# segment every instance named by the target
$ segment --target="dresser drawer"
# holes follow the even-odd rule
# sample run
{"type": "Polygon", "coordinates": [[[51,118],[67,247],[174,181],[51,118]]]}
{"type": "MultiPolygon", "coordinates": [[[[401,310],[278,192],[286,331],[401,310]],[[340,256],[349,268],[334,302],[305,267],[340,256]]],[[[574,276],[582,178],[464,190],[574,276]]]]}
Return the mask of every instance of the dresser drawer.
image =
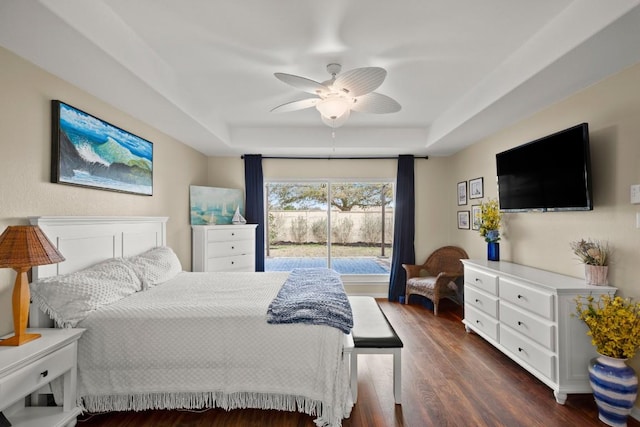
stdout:
{"type": "Polygon", "coordinates": [[[207,230],[207,242],[225,241],[242,240],[254,240],[256,232],[255,228],[238,229],[234,228],[226,229],[224,227],[219,229],[213,229],[207,230]]]}
{"type": "Polygon", "coordinates": [[[67,371],[75,367],[76,348],[76,344],[74,343],[60,349],[34,362],[28,366],[22,368],[8,375],[0,380],[0,409],[4,408],[16,401],[19,397],[27,395],[47,384],[53,379],[61,375],[67,371]]]}
{"type": "Polygon", "coordinates": [[[244,254],[246,255],[229,256],[225,257],[211,258],[207,259],[207,271],[234,271],[238,270],[245,271],[254,271],[255,254],[244,254]]]}
{"type": "Polygon", "coordinates": [[[500,298],[509,302],[546,318],[550,320],[554,320],[554,298],[553,294],[539,290],[517,282],[507,279],[501,278],[499,285],[500,298]]]}
{"type": "Polygon", "coordinates": [[[465,309],[464,318],[467,325],[483,333],[494,340],[498,342],[498,326],[499,324],[497,320],[478,310],[466,303],[465,304],[465,309]]]}
{"type": "Polygon", "coordinates": [[[551,351],[555,351],[555,327],[554,323],[533,315],[506,302],[500,300],[500,322],[510,327],[520,333],[535,341],[551,351]]]}
{"type": "Polygon", "coordinates": [[[519,334],[512,331],[504,325],[500,325],[500,344],[505,348],[524,362],[552,381],[555,381],[555,355],[547,350],[538,345],[519,334]]]}
{"type": "Polygon", "coordinates": [[[464,271],[464,278],[465,282],[470,284],[484,291],[497,296],[498,284],[498,277],[483,271],[478,270],[468,267],[466,267],[464,271]]]}
{"type": "Polygon", "coordinates": [[[239,240],[237,241],[229,241],[209,242],[207,245],[207,251],[209,258],[213,258],[223,256],[229,256],[253,253],[255,253],[255,244],[254,240],[239,240]]]}
{"type": "Polygon", "coordinates": [[[494,296],[484,293],[473,286],[465,283],[464,293],[465,297],[464,296],[465,303],[475,308],[480,310],[494,318],[498,318],[498,299],[494,296]]]}

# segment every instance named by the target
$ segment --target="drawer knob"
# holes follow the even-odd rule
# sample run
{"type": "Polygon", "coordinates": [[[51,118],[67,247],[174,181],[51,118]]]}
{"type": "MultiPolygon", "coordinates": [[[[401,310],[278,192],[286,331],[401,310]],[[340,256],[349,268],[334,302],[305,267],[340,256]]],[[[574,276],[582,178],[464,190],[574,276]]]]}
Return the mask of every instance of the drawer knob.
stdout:
{"type": "Polygon", "coordinates": [[[476,323],[479,323],[477,324],[481,323],[480,320],[476,320],[476,323]]]}
{"type": "Polygon", "coordinates": [[[480,300],[479,299],[475,299],[476,304],[477,303],[480,303],[480,300]]]}
{"type": "Polygon", "coordinates": [[[520,347],[518,347],[518,351],[521,352],[525,351],[520,347]]]}
{"type": "Polygon", "coordinates": [[[40,375],[43,379],[44,378],[48,376],[48,370],[46,370],[42,372],[41,371],[40,375]]]}
{"type": "Polygon", "coordinates": [[[235,236],[235,233],[233,232],[230,234],[233,236],[235,236]]]}
{"type": "Polygon", "coordinates": [[[235,262],[233,261],[231,261],[232,266],[235,262]]]}
{"type": "Polygon", "coordinates": [[[478,282],[482,283],[482,280],[479,278],[475,278],[475,281],[478,282]]]}
{"type": "Polygon", "coordinates": [[[521,326],[523,323],[520,321],[517,322],[518,326],[521,326]]]}
{"type": "Polygon", "coordinates": [[[524,297],[522,295],[518,294],[517,297],[518,299],[522,299],[524,297]]]}
{"type": "Polygon", "coordinates": [[[231,248],[232,250],[236,248],[234,247],[233,245],[231,248]]]}

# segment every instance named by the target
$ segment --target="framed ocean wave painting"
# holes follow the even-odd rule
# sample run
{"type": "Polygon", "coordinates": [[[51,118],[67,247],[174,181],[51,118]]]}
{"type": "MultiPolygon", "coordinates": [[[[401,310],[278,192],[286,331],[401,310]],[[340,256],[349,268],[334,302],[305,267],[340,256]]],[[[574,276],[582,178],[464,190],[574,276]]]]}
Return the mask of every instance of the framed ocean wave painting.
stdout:
{"type": "Polygon", "coordinates": [[[52,100],[52,145],[51,182],[149,196],[153,195],[153,144],[146,140],[58,100],[52,100]]]}

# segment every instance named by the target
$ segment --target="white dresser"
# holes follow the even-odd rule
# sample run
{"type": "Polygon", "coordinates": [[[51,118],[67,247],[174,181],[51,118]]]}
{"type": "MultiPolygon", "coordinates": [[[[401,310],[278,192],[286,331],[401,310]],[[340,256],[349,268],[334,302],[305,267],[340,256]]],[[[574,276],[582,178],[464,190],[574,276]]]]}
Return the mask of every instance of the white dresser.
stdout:
{"type": "Polygon", "coordinates": [[[564,404],[568,393],[591,393],[587,368],[589,360],[597,355],[584,323],[574,316],[577,296],[614,294],[617,288],[606,286],[590,286],[585,284],[584,280],[512,263],[480,260],[462,260],[464,267],[464,323],[467,331],[474,331],[551,388],[558,403],[564,404]]]}
{"type": "Polygon", "coordinates": [[[192,225],[192,271],[197,272],[210,271],[255,271],[255,252],[256,230],[257,224],[245,224],[241,225],[192,225]]]}

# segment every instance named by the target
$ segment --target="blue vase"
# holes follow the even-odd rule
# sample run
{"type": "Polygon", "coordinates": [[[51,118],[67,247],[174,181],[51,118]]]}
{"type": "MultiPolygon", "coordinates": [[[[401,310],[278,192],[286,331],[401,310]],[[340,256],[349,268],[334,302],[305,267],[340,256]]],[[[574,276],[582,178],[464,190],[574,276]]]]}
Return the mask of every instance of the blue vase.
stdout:
{"type": "Polygon", "coordinates": [[[600,420],[609,426],[620,427],[627,426],[626,421],[635,402],[638,390],[638,378],[633,369],[626,365],[626,359],[619,359],[600,355],[589,362],[589,377],[600,420]]]}
{"type": "Polygon", "coordinates": [[[488,242],[487,251],[487,257],[489,261],[499,261],[500,257],[500,250],[499,243],[497,242],[488,242]]]}

